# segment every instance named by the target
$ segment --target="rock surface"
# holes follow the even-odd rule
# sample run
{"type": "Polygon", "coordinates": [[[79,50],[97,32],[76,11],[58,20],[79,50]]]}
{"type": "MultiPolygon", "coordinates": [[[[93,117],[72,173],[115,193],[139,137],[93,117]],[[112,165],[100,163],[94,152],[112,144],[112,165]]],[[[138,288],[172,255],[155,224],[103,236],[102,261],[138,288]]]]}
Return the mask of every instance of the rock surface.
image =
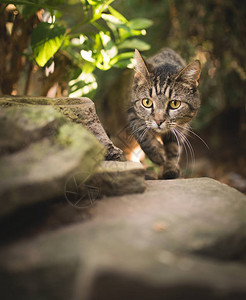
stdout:
{"type": "Polygon", "coordinates": [[[65,188],[65,197],[69,204],[78,208],[84,208],[92,206],[95,200],[102,198],[104,196],[115,196],[127,194],[140,193],[144,192],[145,188],[145,171],[141,163],[132,162],[128,161],[124,162],[114,161],[103,161],[93,173],[77,172],[70,177],[66,183],[65,188]]]}
{"type": "Polygon", "coordinates": [[[1,128],[0,139],[0,178],[0,217],[6,216],[20,208],[53,199],[64,194],[64,186],[67,179],[73,173],[80,171],[93,173],[95,169],[100,163],[104,156],[105,151],[103,147],[94,136],[81,126],[68,122],[64,116],[53,108],[47,106],[31,107],[11,107],[0,110],[0,124],[1,128]]]}
{"type": "Polygon", "coordinates": [[[246,300],[246,197],[234,189],[208,178],[182,179],[162,181],[148,181],[146,193],[127,196],[104,198],[90,209],[91,218],[82,223],[73,225],[7,246],[0,251],[0,264],[1,298],[6,299],[39,299],[112,300],[138,299],[145,300],[207,299],[246,300]]]}
{"type": "Polygon", "coordinates": [[[69,120],[79,124],[83,124],[88,130],[94,134],[101,143],[105,146],[107,150],[106,155],[106,160],[124,160],[122,150],[116,147],[111,141],[108,137],[96,113],[95,105],[90,99],[85,97],[77,98],[56,98],[36,97],[6,96],[0,99],[0,106],[4,107],[15,106],[44,105],[53,107],[62,113],[69,120]]]}
{"type": "Polygon", "coordinates": [[[102,194],[108,196],[117,196],[127,194],[140,193],[145,190],[145,182],[144,178],[145,176],[145,172],[144,167],[140,163],[128,161],[127,162],[105,161],[102,162],[97,170],[93,176],[95,183],[101,187],[102,194]]]}

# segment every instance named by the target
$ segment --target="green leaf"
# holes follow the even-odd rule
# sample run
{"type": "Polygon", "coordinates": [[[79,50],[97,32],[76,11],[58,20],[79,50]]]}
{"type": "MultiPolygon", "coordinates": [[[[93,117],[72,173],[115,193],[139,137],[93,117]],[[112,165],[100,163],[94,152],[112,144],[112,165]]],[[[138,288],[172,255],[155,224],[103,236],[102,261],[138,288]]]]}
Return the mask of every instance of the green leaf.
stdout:
{"type": "Polygon", "coordinates": [[[31,47],[33,52],[34,58],[39,66],[43,67],[52,56],[57,52],[61,45],[64,39],[65,32],[66,30],[64,26],[59,25],[55,24],[51,24],[43,22],[44,23],[39,23],[37,26],[33,31],[31,38],[31,47]]]}
{"type": "Polygon", "coordinates": [[[95,68],[95,64],[87,61],[84,61],[83,66],[83,72],[86,74],[92,73],[93,72],[95,68]]]}
{"type": "MultiPolygon", "coordinates": [[[[107,3],[109,0],[87,0],[87,1],[90,5],[94,5],[103,4],[107,3]]],[[[111,2],[113,1],[115,0],[111,0],[111,2]]]]}
{"type": "Polygon", "coordinates": [[[101,53],[102,59],[102,61],[101,62],[97,62],[96,67],[102,70],[107,70],[111,68],[110,62],[110,58],[108,53],[103,49],[102,48],[100,55],[101,53]]]}
{"type": "Polygon", "coordinates": [[[109,28],[112,28],[112,24],[115,28],[115,30],[114,29],[111,31],[119,30],[117,29],[121,28],[126,31],[131,35],[131,29],[126,25],[128,24],[124,23],[120,20],[114,16],[110,14],[103,14],[105,13],[101,14],[101,18],[105,20],[109,28]]]}
{"type": "Polygon", "coordinates": [[[112,15],[122,22],[125,23],[127,23],[128,22],[126,18],[116,10],[110,6],[109,5],[108,9],[111,14],[112,15]]]}
{"type": "MultiPolygon", "coordinates": [[[[101,4],[93,5],[92,4],[93,10],[93,17],[90,21],[90,23],[92,23],[99,19],[100,17],[101,19],[101,15],[108,7],[108,5],[111,5],[109,4],[115,0],[101,0],[103,1],[99,1],[97,2],[101,4]]],[[[94,2],[93,0],[92,2],[94,2]]]]}
{"type": "Polygon", "coordinates": [[[84,73],[84,71],[80,73],[80,75],[75,79],[70,81],[69,84],[70,89],[69,93],[69,97],[78,97],[84,95],[93,93],[97,87],[97,84],[95,76],[92,74],[84,73]]]}
{"type": "Polygon", "coordinates": [[[112,59],[111,59],[110,63],[111,65],[115,65],[118,62],[122,60],[128,60],[129,63],[130,58],[133,58],[134,56],[134,52],[124,52],[126,53],[122,53],[116,56],[112,59]]]}
{"type": "Polygon", "coordinates": [[[81,81],[78,81],[74,83],[70,86],[70,91],[73,92],[77,91],[78,89],[82,89],[83,87],[87,85],[87,83],[84,83],[86,82],[79,80],[81,81]]]}
{"type": "Polygon", "coordinates": [[[117,24],[123,24],[123,22],[116,17],[110,14],[103,14],[101,15],[102,19],[105,19],[103,20],[108,21],[116,25],[117,24]]]}
{"type": "Polygon", "coordinates": [[[129,67],[128,66],[130,62],[130,60],[120,60],[122,61],[118,61],[118,62],[114,64],[114,67],[123,68],[129,67]]]}
{"type": "Polygon", "coordinates": [[[96,4],[103,2],[99,0],[87,0],[87,2],[91,5],[98,5],[96,4]]]}
{"type": "Polygon", "coordinates": [[[127,48],[130,49],[134,49],[136,48],[141,51],[149,50],[150,49],[150,45],[147,43],[138,39],[134,38],[132,39],[126,40],[119,44],[118,47],[119,49],[123,49],[127,48]]]}
{"type": "Polygon", "coordinates": [[[153,25],[153,21],[149,19],[145,18],[136,18],[138,19],[133,19],[129,21],[128,26],[132,29],[136,30],[143,29],[147,28],[153,25]]]}
{"type": "Polygon", "coordinates": [[[119,28],[118,33],[119,31],[119,38],[121,42],[126,39],[130,37],[136,36],[143,35],[142,31],[138,30],[133,30],[128,27],[127,29],[123,28],[119,28]]]}

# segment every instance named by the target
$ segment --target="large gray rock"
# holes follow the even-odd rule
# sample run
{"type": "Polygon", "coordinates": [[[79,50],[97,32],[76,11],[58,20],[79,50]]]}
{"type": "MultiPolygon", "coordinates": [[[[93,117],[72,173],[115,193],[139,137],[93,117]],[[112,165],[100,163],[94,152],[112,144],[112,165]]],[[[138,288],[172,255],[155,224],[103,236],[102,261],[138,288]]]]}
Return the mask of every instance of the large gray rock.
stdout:
{"type": "Polygon", "coordinates": [[[94,136],[81,126],[68,122],[64,116],[51,107],[46,106],[40,107],[15,107],[5,108],[0,111],[0,124],[1,128],[0,139],[0,178],[0,217],[5,216],[21,208],[50,200],[64,195],[64,186],[67,179],[72,174],[76,172],[88,172],[93,173],[95,169],[103,159],[105,153],[104,146],[100,144],[94,136]]]}
{"type": "Polygon", "coordinates": [[[108,137],[104,129],[101,124],[96,112],[95,105],[90,99],[85,97],[77,98],[70,98],[66,97],[60,98],[34,97],[20,96],[12,97],[14,96],[7,96],[0,98],[0,107],[21,106],[40,105],[51,106],[62,113],[67,119],[76,123],[81,124],[96,136],[99,141],[106,147],[106,160],[124,160],[123,154],[122,150],[116,147],[111,141],[108,137]]]}
{"type": "Polygon", "coordinates": [[[91,218],[82,224],[77,224],[7,246],[0,251],[0,280],[2,288],[1,295],[2,299],[55,299],[112,300],[138,299],[145,300],[207,299],[246,300],[246,264],[246,197],[234,189],[208,178],[182,179],[166,181],[148,181],[146,193],[127,196],[104,198],[90,209],[91,218]]]}
{"type": "Polygon", "coordinates": [[[96,200],[101,198],[104,196],[115,196],[127,194],[140,193],[144,192],[145,188],[145,170],[141,163],[139,163],[128,161],[123,162],[115,161],[103,161],[93,173],[77,172],[70,176],[65,185],[65,197],[69,204],[78,208],[84,208],[92,206],[96,200]]]}

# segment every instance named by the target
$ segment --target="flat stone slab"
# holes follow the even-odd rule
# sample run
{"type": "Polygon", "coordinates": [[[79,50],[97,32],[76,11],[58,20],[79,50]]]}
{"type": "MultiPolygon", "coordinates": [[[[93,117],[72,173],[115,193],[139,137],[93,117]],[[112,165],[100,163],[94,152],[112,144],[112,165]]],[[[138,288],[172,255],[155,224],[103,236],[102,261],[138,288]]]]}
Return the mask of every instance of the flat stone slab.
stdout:
{"type": "Polygon", "coordinates": [[[146,187],[145,182],[145,170],[141,163],[126,161],[122,162],[116,161],[102,161],[95,171],[92,173],[78,172],[74,174],[66,184],[65,189],[65,196],[69,204],[70,204],[76,208],[84,208],[91,207],[97,199],[99,199],[105,196],[117,196],[126,194],[143,193],[146,187]]]}
{"type": "Polygon", "coordinates": [[[146,186],[144,178],[145,178],[145,170],[142,164],[140,163],[128,161],[124,162],[112,161],[103,161],[99,166],[92,179],[96,185],[100,187],[103,196],[117,196],[127,194],[141,193],[145,191],[146,186]]]}
{"type": "Polygon", "coordinates": [[[148,181],[146,193],[104,198],[90,208],[91,218],[85,222],[73,225],[7,246],[0,251],[0,277],[2,289],[1,294],[2,299],[58,299],[109,300],[142,299],[140,300],[212,299],[241,300],[246,299],[246,197],[234,189],[209,178],[199,178],[195,179],[182,179],[162,181],[148,181]]]}

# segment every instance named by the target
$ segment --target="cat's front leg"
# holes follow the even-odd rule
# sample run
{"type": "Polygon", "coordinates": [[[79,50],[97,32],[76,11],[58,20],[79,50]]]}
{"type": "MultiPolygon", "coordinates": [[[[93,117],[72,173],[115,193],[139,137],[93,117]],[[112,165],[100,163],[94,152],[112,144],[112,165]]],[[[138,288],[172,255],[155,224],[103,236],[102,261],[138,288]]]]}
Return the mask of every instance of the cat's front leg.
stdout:
{"type": "Polygon", "coordinates": [[[156,164],[161,165],[163,166],[165,161],[165,155],[164,151],[163,146],[156,138],[154,134],[151,129],[148,129],[145,122],[141,120],[138,119],[135,114],[131,112],[128,116],[130,126],[132,133],[142,149],[143,150],[150,160],[156,164]]]}
{"type": "Polygon", "coordinates": [[[179,178],[181,174],[179,166],[179,161],[181,150],[180,146],[179,146],[175,137],[172,133],[170,133],[163,136],[162,139],[164,146],[165,150],[166,158],[164,166],[164,170],[162,176],[163,179],[172,179],[179,178]]]}
{"type": "Polygon", "coordinates": [[[140,146],[145,153],[152,162],[161,166],[163,166],[165,163],[165,153],[163,147],[163,146],[156,138],[153,132],[149,130],[141,139],[141,135],[135,136],[135,137],[140,145],[140,146]]]}

